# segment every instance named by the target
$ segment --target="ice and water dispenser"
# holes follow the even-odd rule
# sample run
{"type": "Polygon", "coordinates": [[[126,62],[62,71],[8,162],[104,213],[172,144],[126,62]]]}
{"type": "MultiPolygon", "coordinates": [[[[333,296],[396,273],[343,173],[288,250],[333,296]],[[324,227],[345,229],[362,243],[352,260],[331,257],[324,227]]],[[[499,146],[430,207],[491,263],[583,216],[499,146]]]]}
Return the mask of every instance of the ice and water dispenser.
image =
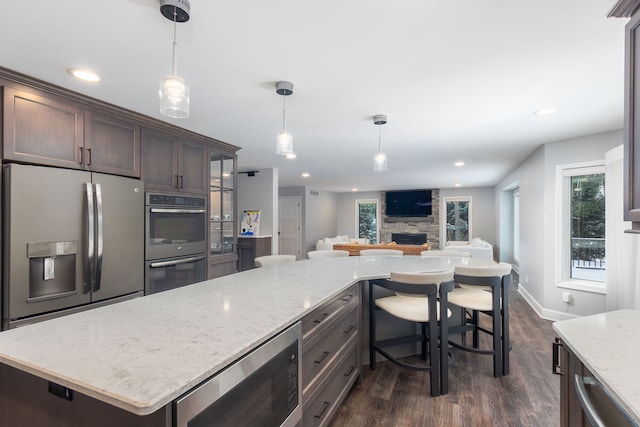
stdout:
{"type": "Polygon", "coordinates": [[[57,242],[27,243],[27,256],[29,260],[29,295],[28,302],[32,302],[76,293],[78,289],[76,282],[76,269],[78,246],[78,241],[61,241],[57,242]]]}

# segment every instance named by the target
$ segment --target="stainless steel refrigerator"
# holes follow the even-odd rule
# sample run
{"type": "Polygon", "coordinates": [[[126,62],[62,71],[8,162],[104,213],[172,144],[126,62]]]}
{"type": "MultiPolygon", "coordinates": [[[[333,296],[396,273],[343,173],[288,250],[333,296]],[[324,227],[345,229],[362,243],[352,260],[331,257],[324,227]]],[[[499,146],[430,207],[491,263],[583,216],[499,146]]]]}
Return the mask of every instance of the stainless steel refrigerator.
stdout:
{"type": "Polygon", "coordinates": [[[144,186],[140,180],[89,172],[14,164],[4,165],[3,252],[3,330],[77,311],[144,295],[144,186]]]}

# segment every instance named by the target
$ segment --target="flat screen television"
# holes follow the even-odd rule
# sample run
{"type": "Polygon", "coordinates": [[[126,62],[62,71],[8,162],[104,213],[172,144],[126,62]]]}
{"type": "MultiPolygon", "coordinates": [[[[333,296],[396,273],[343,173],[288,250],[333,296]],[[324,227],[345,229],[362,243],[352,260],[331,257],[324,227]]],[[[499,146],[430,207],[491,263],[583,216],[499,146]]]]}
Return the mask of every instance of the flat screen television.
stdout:
{"type": "Polygon", "coordinates": [[[432,201],[431,190],[404,190],[400,191],[386,191],[386,201],[385,215],[392,217],[426,217],[431,215],[432,211],[432,201]]]}

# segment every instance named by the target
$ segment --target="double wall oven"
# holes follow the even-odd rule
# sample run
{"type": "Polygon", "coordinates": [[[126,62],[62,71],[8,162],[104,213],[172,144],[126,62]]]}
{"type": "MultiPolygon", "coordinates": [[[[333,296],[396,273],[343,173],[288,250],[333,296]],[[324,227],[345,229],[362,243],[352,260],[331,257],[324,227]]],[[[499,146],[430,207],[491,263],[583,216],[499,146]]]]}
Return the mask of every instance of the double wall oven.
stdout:
{"type": "Polygon", "coordinates": [[[145,294],[151,294],[206,280],[207,274],[207,203],[205,196],[182,195],[163,193],[146,193],[145,222],[145,294]]]}

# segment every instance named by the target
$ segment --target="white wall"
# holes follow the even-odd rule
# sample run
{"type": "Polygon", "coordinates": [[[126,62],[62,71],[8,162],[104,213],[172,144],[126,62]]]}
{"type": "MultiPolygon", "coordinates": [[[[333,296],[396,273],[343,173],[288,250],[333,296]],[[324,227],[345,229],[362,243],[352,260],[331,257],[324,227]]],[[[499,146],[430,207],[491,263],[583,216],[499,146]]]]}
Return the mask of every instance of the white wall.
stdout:
{"type": "Polygon", "coordinates": [[[378,210],[381,206],[381,192],[350,192],[348,193],[338,193],[337,202],[337,209],[336,213],[337,221],[337,230],[336,235],[347,235],[356,239],[358,232],[356,225],[356,200],[373,199],[378,200],[378,210]]]}
{"type": "Polygon", "coordinates": [[[241,216],[243,210],[259,209],[261,212],[260,231],[260,235],[272,235],[272,253],[278,254],[278,241],[277,237],[278,231],[278,169],[261,169],[252,178],[245,173],[238,174],[237,189],[236,193],[238,202],[237,223],[240,224],[241,216]]]}
{"type": "Polygon", "coordinates": [[[557,268],[561,257],[557,250],[559,237],[557,225],[558,213],[560,209],[556,195],[556,169],[558,165],[600,160],[604,161],[605,152],[622,143],[622,130],[614,131],[546,144],[537,150],[519,166],[498,183],[495,189],[496,211],[496,230],[498,234],[496,240],[500,242],[509,230],[501,225],[506,210],[501,209],[500,203],[504,203],[505,191],[512,191],[515,182],[520,188],[520,242],[520,291],[542,317],[556,320],[606,311],[605,297],[601,294],[572,290],[573,302],[569,304],[562,302],[562,293],[565,289],[556,287],[557,268]]]}
{"type": "MultiPolygon", "coordinates": [[[[494,192],[493,187],[478,187],[474,188],[447,188],[439,190],[441,208],[445,208],[443,198],[448,197],[471,197],[471,230],[472,234],[469,238],[479,237],[494,245],[496,235],[494,217],[495,213],[494,192]]],[[[440,216],[441,244],[441,248],[445,246],[445,238],[444,234],[446,219],[444,213],[440,216]]]]}

